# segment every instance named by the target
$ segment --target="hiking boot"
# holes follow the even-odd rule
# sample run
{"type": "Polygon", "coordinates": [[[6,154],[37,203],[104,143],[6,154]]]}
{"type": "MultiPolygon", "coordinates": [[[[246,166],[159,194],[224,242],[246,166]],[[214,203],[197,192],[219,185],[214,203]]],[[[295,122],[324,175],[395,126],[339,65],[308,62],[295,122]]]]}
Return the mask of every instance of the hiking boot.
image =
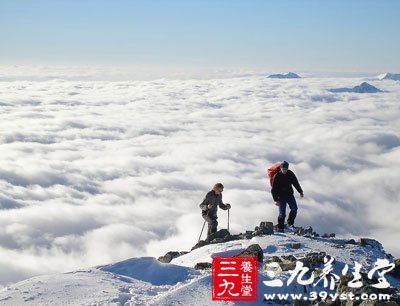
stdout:
{"type": "Polygon", "coordinates": [[[278,217],[278,228],[283,229],[284,229],[284,227],[285,219],[283,218],[278,217]]]}
{"type": "Polygon", "coordinates": [[[297,209],[296,211],[291,210],[288,217],[287,222],[288,226],[290,226],[294,224],[296,217],[297,213],[297,209]]]}
{"type": "Polygon", "coordinates": [[[284,233],[284,229],[279,228],[275,231],[282,233],[284,233]]]}

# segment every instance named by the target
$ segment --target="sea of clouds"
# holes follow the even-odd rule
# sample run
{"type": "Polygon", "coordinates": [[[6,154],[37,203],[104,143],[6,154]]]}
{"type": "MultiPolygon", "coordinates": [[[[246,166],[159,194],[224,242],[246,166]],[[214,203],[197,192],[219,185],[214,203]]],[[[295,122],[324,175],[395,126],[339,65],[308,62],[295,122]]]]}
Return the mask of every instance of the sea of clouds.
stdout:
{"type": "MultiPolygon", "coordinates": [[[[203,222],[199,204],[215,182],[225,184],[224,201],[231,203],[230,231],[236,233],[253,228],[262,221],[276,221],[277,209],[272,200],[265,170],[277,161],[287,160],[303,186],[305,197],[298,200],[299,210],[296,224],[304,226],[311,225],[318,232],[334,232],[338,235],[370,237],[380,240],[389,252],[400,257],[400,209],[400,81],[368,81],[385,92],[376,94],[330,93],[329,88],[358,86],[364,78],[308,78],[292,80],[276,80],[257,75],[231,78],[184,80],[163,79],[142,81],[104,81],[52,79],[31,80],[1,79],[0,88],[0,284],[5,284],[40,274],[72,270],[139,256],[160,256],[170,250],[188,250],[197,242],[203,222]]],[[[227,226],[227,212],[219,210],[220,229],[227,226]]]]}

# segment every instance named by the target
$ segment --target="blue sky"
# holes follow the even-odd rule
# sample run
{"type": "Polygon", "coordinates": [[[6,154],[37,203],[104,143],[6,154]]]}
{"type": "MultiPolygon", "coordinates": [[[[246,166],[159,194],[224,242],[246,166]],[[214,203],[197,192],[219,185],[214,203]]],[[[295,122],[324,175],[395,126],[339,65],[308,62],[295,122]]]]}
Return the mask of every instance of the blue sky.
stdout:
{"type": "Polygon", "coordinates": [[[105,65],[122,64],[178,67],[193,66],[262,68],[274,70],[291,70],[369,72],[400,71],[400,34],[400,1],[394,0],[313,1],[220,0],[183,1],[171,0],[166,1],[88,0],[40,0],[36,1],[2,0],[0,4],[0,64],[88,64],[105,65]]]}

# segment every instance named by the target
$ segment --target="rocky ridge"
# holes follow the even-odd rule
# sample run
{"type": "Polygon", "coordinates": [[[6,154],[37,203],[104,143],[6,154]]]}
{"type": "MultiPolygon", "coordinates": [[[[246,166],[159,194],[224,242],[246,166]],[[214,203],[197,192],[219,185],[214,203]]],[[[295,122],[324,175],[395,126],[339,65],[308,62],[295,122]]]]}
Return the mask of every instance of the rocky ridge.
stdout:
{"type": "MultiPolygon", "coordinates": [[[[288,255],[282,255],[278,256],[274,255],[265,257],[263,250],[259,244],[251,244],[249,247],[233,256],[256,256],[260,264],[260,273],[266,273],[268,270],[276,273],[289,273],[295,269],[297,262],[301,262],[306,267],[317,277],[321,275],[323,267],[330,255],[325,252],[316,250],[312,250],[300,256],[288,255]]],[[[392,296],[391,301],[335,301],[329,298],[324,300],[318,299],[312,302],[303,303],[299,301],[295,301],[294,305],[313,305],[354,306],[385,305],[400,305],[400,290],[397,288],[388,288],[384,290],[374,288],[370,285],[378,282],[377,278],[368,279],[366,272],[362,270],[363,279],[367,280],[366,285],[362,288],[354,289],[347,286],[348,282],[352,279],[351,275],[341,275],[339,280],[337,280],[337,294],[350,293],[355,295],[359,295],[363,293],[370,294],[389,294],[392,296]]],[[[386,258],[395,263],[395,268],[387,274],[400,281],[400,259],[395,260],[391,254],[385,253],[382,244],[377,240],[368,238],[352,239],[342,239],[336,238],[336,233],[328,233],[318,234],[311,226],[305,227],[286,228],[285,232],[295,236],[300,236],[307,239],[316,240],[323,240],[327,242],[334,248],[343,249],[350,245],[369,250],[375,250],[383,253],[386,258]]],[[[252,230],[246,231],[243,233],[233,235],[224,229],[219,231],[205,240],[201,240],[192,248],[191,252],[204,246],[244,239],[251,239],[255,237],[261,237],[274,234],[277,229],[272,222],[262,222],[252,230]]],[[[197,270],[210,270],[213,266],[208,262],[199,262],[193,267],[197,270]]],[[[305,246],[298,242],[288,243],[287,247],[293,250],[301,249],[305,246]]],[[[281,301],[270,301],[278,305],[283,305],[281,301]]],[[[174,252],[177,258],[184,252],[174,252]]],[[[159,260],[164,260],[167,254],[159,258],[159,260]]]]}

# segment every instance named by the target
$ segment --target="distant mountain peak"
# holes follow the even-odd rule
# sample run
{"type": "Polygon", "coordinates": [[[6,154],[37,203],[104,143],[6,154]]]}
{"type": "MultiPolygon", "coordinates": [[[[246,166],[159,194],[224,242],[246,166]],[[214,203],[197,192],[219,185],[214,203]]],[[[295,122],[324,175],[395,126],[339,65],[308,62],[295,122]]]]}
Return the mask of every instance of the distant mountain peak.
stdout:
{"type": "Polygon", "coordinates": [[[291,72],[289,72],[285,74],[273,74],[268,76],[268,78],[272,78],[285,79],[292,79],[301,78],[298,74],[291,72]]]}
{"type": "Polygon", "coordinates": [[[386,74],[382,74],[377,77],[378,79],[383,80],[393,80],[400,81],[400,74],[394,73],[384,73],[386,74]]]}
{"type": "Polygon", "coordinates": [[[361,93],[372,93],[381,92],[383,91],[374,86],[366,82],[364,82],[359,85],[354,87],[353,90],[354,92],[361,93]]]}
{"type": "Polygon", "coordinates": [[[364,82],[352,88],[339,88],[331,89],[328,91],[335,93],[349,92],[354,93],[374,93],[383,92],[383,91],[372,85],[366,82],[364,82]]]}

